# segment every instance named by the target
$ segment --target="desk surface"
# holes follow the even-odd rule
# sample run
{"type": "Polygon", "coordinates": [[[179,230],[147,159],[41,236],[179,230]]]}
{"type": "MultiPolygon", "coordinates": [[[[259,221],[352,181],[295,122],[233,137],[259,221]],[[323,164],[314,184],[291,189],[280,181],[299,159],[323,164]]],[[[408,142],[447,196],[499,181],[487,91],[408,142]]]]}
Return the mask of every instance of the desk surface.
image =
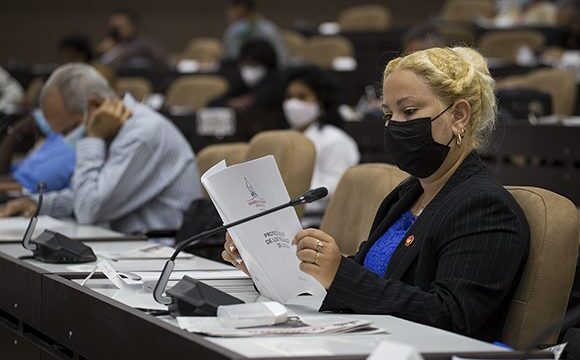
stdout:
{"type": "MultiPolygon", "coordinates": [[[[470,352],[503,351],[503,349],[493,345],[438,329],[422,325],[390,316],[374,315],[347,315],[338,315],[373,321],[377,326],[387,330],[389,334],[377,335],[345,335],[254,337],[250,338],[222,338],[206,337],[207,340],[242,356],[250,358],[298,356],[367,356],[380,341],[386,339],[401,342],[415,347],[422,353],[449,353],[470,352]]],[[[96,279],[88,282],[86,286],[92,290],[126,304],[139,304],[142,308],[152,303],[152,294],[139,288],[132,290],[117,290],[108,280],[96,279]]],[[[319,313],[318,309],[322,301],[322,297],[304,296],[299,296],[285,305],[293,315],[337,316],[329,313],[319,313]]],[[[268,301],[268,299],[247,288],[243,286],[236,290],[230,291],[232,280],[224,280],[225,287],[220,286],[219,281],[213,280],[212,285],[247,302],[260,301],[268,301]]],[[[162,319],[177,327],[177,321],[169,316],[162,319]]]]}
{"type": "MultiPolygon", "coordinates": [[[[127,237],[124,234],[100,227],[85,225],[80,225],[70,221],[64,221],[58,220],[45,216],[40,216],[35,230],[32,239],[38,236],[46,229],[59,232],[73,239],[85,240],[122,239],[127,237]]],[[[30,219],[22,217],[14,217],[0,219],[0,242],[17,242],[21,241],[28,225],[30,219]]]]}
{"type": "MultiPolygon", "coordinates": [[[[78,279],[67,280],[68,275],[52,275],[51,273],[85,272],[87,267],[92,268],[92,264],[71,269],[70,265],[58,265],[10,259],[30,254],[18,244],[0,244],[0,252],[7,255],[1,264],[13,273],[19,266],[34,279],[40,277],[39,281],[21,281],[18,289],[20,299],[28,299],[33,292],[40,292],[42,296],[32,308],[39,312],[29,321],[44,334],[85,357],[99,356],[103,345],[116,348],[128,339],[119,336],[128,332],[138,331],[133,338],[145,336],[146,344],[126,344],[125,349],[119,352],[119,357],[138,350],[146,354],[145,359],[155,358],[164,344],[181,344],[175,349],[196,349],[219,359],[307,356],[342,356],[360,358],[370,353],[380,340],[389,339],[412,345],[422,352],[428,354],[497,351],[503,350],[490,344],[426,326],[389,316],[371,315],[340,315],[364,319],[370,319],[378,326],[387,330],[389,335],[343,335],[234,338],[219,338],[201,337],[178,329],[175,319],[169,318],[160,319],[130,308],[126,304],[154,305],[151,292],[139,286],[132,291],[122,293],[105,279],[91,279],[84,288],[78,286],[78,279]],[[106,338],[102,344],[91,337],[99,333],[106,338]],[[116,335],[107,338],[104,334],[109,331],[116,335]],[[26,264],[35,265],[29,268],[26,264]]],[[[263,301],[267,299],[259,295],[247,279],[229,279],[225,280],[213,280],[211,284],[247,301],[263,301]]],[[[323,297],[301,296],[287,303],[288,310],[297,315],[316,315],[323,297]]],[[[198,257],[178,261],[178,270],[228,270],[230,266],[198,257]]],[[[164,260],[141,260],[136,261],[119,261],[125,271],[159,271],[164,264],[164,260]]],[[[97,251],[123,251],[142,246],[148,242],[99,242],[87,243],[97,251]]],[[[24,306],[19,306],[17,311],[11,310],[12,294],[7,294],[2,309],[16,317],[26,319],[19,312],[24,306]]],[[[15,275],[4,274],[5,282],[15,275]]],[[[114,356],[110,359],[122,358],[114,356]]]]}
{"type": "MultiPolygon", "coordinates": [[[[231,266],[206,259],[197,256],[187,259],[177,259],[175,263],[175,271],[186,270],[227,270],[232,268],[231,266]]],[[[155,260],[146,259],[142,260],[128,260],[110,261],[117,271],[161,271],[165,263],[165,260],[155,260]]],[[[44,263],[34,260],[24,260],[29,264],[33,265],[49,273],[86,273],[91,271],[96,262],[92,262],[83,264],[52,264],[44,263]]],[[[88,245],[97,253],[101,251],[121,252],[136,249],[150,243],[146,241],[99,241],[97,242],[84,242],[88,245]]],[[[23,248],[21,244],[16,243],[10,244],[0,244],[0,251],[8,255],[16,258],[31,255],[31,252],[23,248]]],[[[98,260],[101,259],[98,255],[98,260]]]]}

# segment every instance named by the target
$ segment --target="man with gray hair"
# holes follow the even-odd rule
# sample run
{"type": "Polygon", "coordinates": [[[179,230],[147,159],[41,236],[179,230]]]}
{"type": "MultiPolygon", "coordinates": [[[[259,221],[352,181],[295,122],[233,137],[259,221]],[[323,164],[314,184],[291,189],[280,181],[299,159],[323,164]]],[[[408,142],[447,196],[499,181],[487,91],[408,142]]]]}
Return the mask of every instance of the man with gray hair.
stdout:
{"type": "MultiPolygon", "coordinates": [[[[174,125],[161,115],[127,95],[122,101],[117,97],[106,81],[94,68],[85,64],[75,63],[62,66],[53,73],[46,83],[41,94],[41,107],[47,121],[55,132],[63,132],[84,123],[87,135],[76,143],[76,164],[72,182],[72,188],[46,194],[40,213],[58,217],[74,216],[80,224],[106,224],[115,230],[127,233],[140,232],[157,229],[178,229],[181,225],[183,213],[193,200],[202,196],[199,178],[192,149],[174,125]]],[[[28,197],[9,202],[0,212],[0,216],[31,215],[36,208],[36,202],[28,197]]]]}

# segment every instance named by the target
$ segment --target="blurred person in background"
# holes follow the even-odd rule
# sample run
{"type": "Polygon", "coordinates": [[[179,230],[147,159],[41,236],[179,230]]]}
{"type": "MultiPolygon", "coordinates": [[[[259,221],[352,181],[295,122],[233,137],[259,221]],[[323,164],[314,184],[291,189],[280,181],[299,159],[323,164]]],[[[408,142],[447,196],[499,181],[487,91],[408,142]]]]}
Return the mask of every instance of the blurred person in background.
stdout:
{"type": "Polygon", "coordinates": [[[229,24],[224,33],[223,40],[226,51],[226,57],[230,59],[238,59],[242,48],[247,41],[258,38],[268,41],[276,51],[278,60],[282,65],[286,63],[287,56],[283,41],[276,25],[262,16],[258,11],[254,0],[232,0],[227,9],[227,16],[229,24]]]}
{"type": "Polygon", "coordinates": [[[433,47],[441,47],[447,45],[444,37],[439,32],[438,28],[432,24],[426,23],[424,24],[415,25],[405,32],[401,40],[404,54],[408,54],[433,47]]]}
{"type": "Polygon", "coordinates": [[[0,67],[0,113],[9,114],[16,112],[20,106],[21,103],[24,98],[24,92],[21,85],[13,78],[11,76],[4,68],[0,67]]]}
{"type": "Polygon", "coordinates": [[[88,37],[84,35],[78,35],[74,34],[65,36],[60,40],[57,46],[57,55],[59,66],[68,63],[80,62],[90,64],[105,77],[111,86],[114,86],[115,82],[115,73],[111,68],[95,61],[94,53],[92,45],[88,37]]]}
{"type": "Polygon", "coordinates": [[[247,41],[243,46],[241,50],[237,65],[239,71],[237,76],[229,79],[230,86],[227,93],[210,102],[210,106],[226,106],[234,109],[239,112],[249,111],[253,109],[264,110],[275,110],[280,109],[283,96],[283,81],[282,76],[278,70],[278,63],[276,53],[268,41],[259,39],[247,41]]]}
{"type": "Polygon", "coordinates": [[[310,188],[325,187],[329,190],[329,196],[321,200],[305,205],[305,216],[302,220],[304,226],[318,226],[329,200],[337,186],[338,182],[345,171],[359,162],[360,158],[358,147],[353,138],[341,129],[342,118],[337,110],[337,102],[338,86],[328,74],[316,67],[308,66],[291,70],[286,84],[285,97],[283,108],[285,118],[292,128],[301,132],[312,141],[316,149],[316,160],[310,188]]]}
{"type": "MultiPolygon", "coordinates": [[[[68,128],[85,124],[85,136],[76,143],[76,163],[71,188],[46,194],[40,213],[56,217],[74,217],[78,223],[108,226],[114,230],[127,233],[144,232],[157,229],[178,229],[181,225],[184,212],[192,201],[202,196],[193,150],[183,136],[168,119],[144,105],[137,102],[127,94],[123,100],[119,99],[103,77],[91,66],[80,63],[72,63],[59,67],[46,82],[41,94],[41,107],[52,130],[57,133],[62,133],[68,128]]],[[[19,215],[30,216],[36,211],[36,201],[26,197],[9,202],[0,211],[0,217],[19,215]]]]}
{"type": "Polygon", "coordinates": [[[99,62],[112,68],[117,71],[134,68],[141,68],[155,70],[167,70],[166,57],[159,43],[148,37],[139,33],[139,20],[135,11],[128,9],[121,9],[112,14],[109,20],[109,32],[108,37],[101,42],[97,49],[100,54],[99,62]]]}

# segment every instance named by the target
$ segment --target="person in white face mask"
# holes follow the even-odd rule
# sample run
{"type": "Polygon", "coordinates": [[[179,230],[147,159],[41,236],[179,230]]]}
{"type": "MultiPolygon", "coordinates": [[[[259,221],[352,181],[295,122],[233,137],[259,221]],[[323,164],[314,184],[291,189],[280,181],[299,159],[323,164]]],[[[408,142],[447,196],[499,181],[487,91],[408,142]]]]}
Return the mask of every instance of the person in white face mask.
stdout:
{"type": "Polygon", "coordinates": [[[237,62],[237,70],[239,77],[228,79],[230,84],[229,90],[226,94],[215,99],[210,102],[211,107],[221,107],[226,106],[234,109],[239,112],[246,112],[254,109],[261,110],[272,110],[279,111],[283,94],[283,82],[280,74],[278,71],[278,62],[276,52],[268,42],[264,40],[249,40],[242,47],[240,56],[237,62]]]}
{"type": "Polygon", "coordinates": [[[341,118],[336,109],[336,101],[337,87],[328,74],[315,67],[303,67],[292,72],[288,78],[283,106],[284,115],[291,128],[300,131],[314,143],[316,150],[316,159],[311,188],[323,186],[329,189],[329,196],[322,200],[306,205],[303,226],[318,226],[323,213],[335,189],[340,178],[347,169],[359,162],[360,156],[357,144],[347,133],[340,129],[341,118]]]}

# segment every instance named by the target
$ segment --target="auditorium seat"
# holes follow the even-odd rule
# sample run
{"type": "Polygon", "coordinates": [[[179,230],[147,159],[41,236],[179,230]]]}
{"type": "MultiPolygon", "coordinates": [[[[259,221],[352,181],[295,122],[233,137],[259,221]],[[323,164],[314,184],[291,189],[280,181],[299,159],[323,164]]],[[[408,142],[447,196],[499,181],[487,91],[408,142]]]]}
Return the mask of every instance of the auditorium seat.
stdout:
{"type": "Polygon", "coordinates": [[[492,58],[497,58],[515,61],[519,49],[522,45],[526,45],[532,49],[532,51],[539,51],[545,46],[545,40],[544,36],[541,32],[533,30],[497,30],[495,31],[489,31],[480,36],[478,43],[478,48],[485,57],[492,58]]]}
{"type": "Polygon", "coordinates": [[[369,4],[365,5],[353,6],[345,9],[340,13],[337,19],[337,23],[340,25],[341,31],[349,32],[366,31],[385,31],[390,27],[392,17],[389,9],[384,6],[376,4],[369,4]]]}
{"type": "Polygon", "coordinates": [[[293,59],[299,60],[304,58],[304,53],[307,41],[304,35],[297,31],[288,29],[281,30],[281,36],[285,46],[287,52],[289,57],[293,59]]]}
{"type": "MultiPolygon", "coordinates": [[[[291,130],[273,130],[259,133],[250,140],[246,155],[246,160],[253,160],[268,155],[273,155],[275,159],[289,194],[292,199],[302,194],[310,188],[315,161],[316,154],[314,144],[306,137],[297,131],[291,130]]],[[[296,209],[299,216],[303,214],[303,205],[296,209]]]]}
{"type": "Polygon", "coordinates": [[[494,16],[495,12],[495,3],[491,0],[447,0],[444,4],[440,13],[441,19],[448,21],[470,23],[474,21],[478,17],[483,17],[490,18],[494,16]]]}
{"type": "Polygon", "coordinates": [[[140,77],[119,77],[116,81],[115,87],[117,92],[120,96],[124,95],[125,93],[129,93],[134,98],[138,101],[142,102],[147,96],[151,94],[153,88],[151,82],[147,79],[140,77]]]}
{"type": "Polygon", "coordinates": [[[553,113],[564,116],[573,116],[576,105],[577,88],[576,83],[575,76],[573,72],[560,69],[552,69],[546,68],[536,70],[524,75],[516,75],[508,77],[498,82],[496,88],[497,90],[521,88],[531,89],[550,94],[552,101],[552,107],[553,113]]]}
{"type": "Polygon", "coordinates": [[[209,75],[190,75],[188,76],[182,76],[174,80],[169,86],[166,93],[165,106],[170,108],[174,107],[187,108],[193,110],[197,110],[206,106],[209,101],[223,94],[227,91],[229,86],[226,80],[219,76],[209,75]]]}
{"type": "MultiPolygon", "coordinates": [[[[515,293],[512,297],[501,341],[519,350],[527,345],[540,330],[553,321],[564,317],[574,277],[578,252],[578,219],[576,206],[565,197],[544,189],[531,187],[512,186],[507,188],[523,209],[530,227],[530,251],[522,276],[515,293]]],[[[559,334],[555,332],[541,343],[556,343],[559,334]]]]}
{"type": "Polygon", "coordinates": [[[332,67],[333,60],[338,57],[350,57],[354,56],[353,45],[350,40],[342,36],[313,36],[307,41],[305,51],[305,57],[307,61],[322,68],[329,69],[332,67]]]}
{"type": "Polygon", "coordinates": [[[375,215],[382,201],[394,188],[409,175],[392,165],[376,163],[369,163],[355,166],[346,171],[341,178],[335,191],[329,203],[319,228],[335,238],[343,255],[354,255],[358,249],[360,243],[367,239],[375,215]]]}
{"type": "Polygon", "coordinates": [[[226,160],[227,166],[244,162],[245,160],[249,144],[244,142],[237,142],[235,143],[228,143],[211,145],[204,148],[197,154],[197,163],[200,176],[213,166],[222,160],[226,160]]]}
{"type": "Polygon", "coordinates": [[[181,55],[181,59],[190,59],[199,61],[201,63],[218,63],[223,57],[225,52],[223,44],[219,39],[210,37],[199,37],[190,40],[187,44],[181,55]]]}

